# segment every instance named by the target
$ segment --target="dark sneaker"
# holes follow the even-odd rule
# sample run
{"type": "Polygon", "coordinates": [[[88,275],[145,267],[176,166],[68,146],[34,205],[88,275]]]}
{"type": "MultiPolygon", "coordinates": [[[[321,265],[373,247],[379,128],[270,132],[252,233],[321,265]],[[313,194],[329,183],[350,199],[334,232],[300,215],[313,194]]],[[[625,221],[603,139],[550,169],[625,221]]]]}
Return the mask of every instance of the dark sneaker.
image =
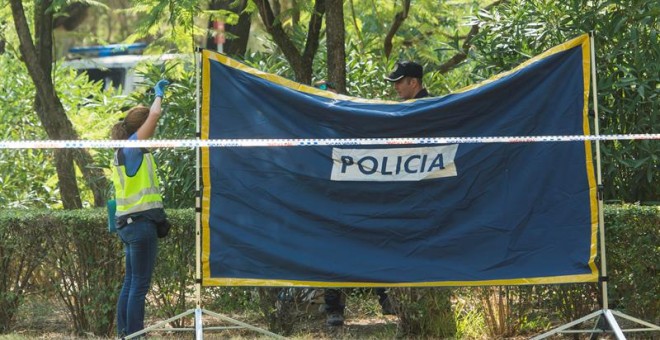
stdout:
{"type": "Polygon", "coordinates": [[[332,312],[334,313],[328,313],[327,315],[326,324],[329,326],[342,326],[344,323],[344,317],[342,313],[336,312],[332,312]]]}
{"type": "Polygon", "coordinates": [[[396,315],[396,312],[393,307],[390,301],[389,297],[388,296],[381,304],[382,310],[382,314],[385,315],[396,315]]]}

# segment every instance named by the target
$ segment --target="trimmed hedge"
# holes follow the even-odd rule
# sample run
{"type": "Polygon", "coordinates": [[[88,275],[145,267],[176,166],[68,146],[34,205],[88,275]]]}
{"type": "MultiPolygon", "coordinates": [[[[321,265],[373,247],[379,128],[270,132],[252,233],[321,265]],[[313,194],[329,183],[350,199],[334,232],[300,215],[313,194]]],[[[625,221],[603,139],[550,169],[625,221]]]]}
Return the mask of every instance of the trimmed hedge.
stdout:
{"type": "MultiPolygon", "coordinates": [[[[67,308],[73,332],[80,334],[89,333],[108,336],[114,335],[114,323],[116,304],[123,277],[124,262],[123,247],[116,234],[109,233],[107,229],[107,214],[104,209],[66,210],[4,210],[0,212],[0,321],[0,333],[11,331],[19,304],[27,293],[40,293],[47,299],[56,295],[67,308]]],[[[192,209],[181,210],[168,210],[168,216],[173,226],[169,236],[160,242],[156,268],[153,279],[152,292],[159,292],[151,302],[158,311],[158,316],[169,317],[184,311],[187,290],[194,284],[194,229],[194,213],[192,209]]]]}
{"type": "Polygon", "coordinates": [[[607,267],[609,282],[608,290],[611,303],[610,308],[622,311],[628,314],[656,324],[660,324],[660,276],[658,272],[660,263],[660,206],[617,205],[606,207],[605,212],[607,267]]]}
{"type": "Polygon", "coordinates": [[[36,272],[43,262],[45,255],[45,237],[50,226],[42,224],[39,228],[35,226],[36,215],[29,211],[3,210],[0,213],[0,333],[9,332],[14,322],[18,308],[24,297],[32,289],[36,272]]]}
{"type": "MultiPolygon", "coordinates": [[[[0,333],[11,331],[18,307],[28,293],[46,294],[45,298],[58,297],[68,309],[73,332],[110,336],[114,335],[114,320],[115,306],[123,275],[123,249],[116,235],[107,232],[106,213],[102,208],[70,211],[32,210],[0,210],[0,333]]],[[[660,256],[660,206],[607,205],[605,211],[608,270],[611,307],[641,319],[657,323],[660,319],[659,313],[660,277],[657,273],[660,256]]],[[[195,255],[195,218],[193,209],[166,210],[173,226],[169,236],[160,242],[149,308],[160,319],[170,318],[192,307],[190,303],[194,287],[195,255]]],[[[538,292],[562,297],[561,305],[570,307],[566,310],[550,302],[543,306],[551,314],[565,314],[581,305],[588,309],[593,305],[593,284],[586,286],[570,285],[578,294],[574,298],[566,294],[566,285],[539,287],[538,292]]],[[[215,292],[207,303],[212,304],[218,299],[226,299],[215,292]]],[[[219,294],[237,294],[231,289],[227,289],[219,294]]],[[[564,315],[569,320],[576,315],[564,315]]]]}

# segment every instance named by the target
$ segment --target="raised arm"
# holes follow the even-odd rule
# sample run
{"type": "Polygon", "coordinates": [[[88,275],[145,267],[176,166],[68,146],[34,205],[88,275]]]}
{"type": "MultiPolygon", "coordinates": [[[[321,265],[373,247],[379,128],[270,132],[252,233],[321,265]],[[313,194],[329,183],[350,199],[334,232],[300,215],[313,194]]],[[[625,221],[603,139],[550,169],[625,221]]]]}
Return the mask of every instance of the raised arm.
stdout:
{"type": "Polygon", "coordinates": [[[156,127],[161,115],[161,111],[162,100],[166,86],[170,83],[166,80],[160,80],[154,87],[154,89],[156,96],[150,108],[149,114],[146,120],[140,127],[137,131],[137,139],[142,140],[151,138],[154,134],[156,127]]]}

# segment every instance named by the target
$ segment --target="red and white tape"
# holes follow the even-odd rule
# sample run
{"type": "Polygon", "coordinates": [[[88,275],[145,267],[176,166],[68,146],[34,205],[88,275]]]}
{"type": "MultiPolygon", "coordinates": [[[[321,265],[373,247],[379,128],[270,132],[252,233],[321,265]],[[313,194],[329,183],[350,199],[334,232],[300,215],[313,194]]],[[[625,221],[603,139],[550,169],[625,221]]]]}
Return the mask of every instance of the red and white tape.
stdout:
{"type": "Polygon", "coordinates": [[[384,145],[450,144],[473,143],[518,143],[551,142],[603,141],[622,140],[660,140],[660,134],[620,134],[618,135],[571,135],[537,136],[469,137],[425,137],[403,138],[357,138],[335,139],[219,139],[197,140],[183,139],[173,140],[159,139],[141,140],[40,140],[0,141],[0,149],[53,149],[76,148],[121,148],[126,147],[149,148],[184,148],[207,147],[280,147],[313,146],[384,145]]]}

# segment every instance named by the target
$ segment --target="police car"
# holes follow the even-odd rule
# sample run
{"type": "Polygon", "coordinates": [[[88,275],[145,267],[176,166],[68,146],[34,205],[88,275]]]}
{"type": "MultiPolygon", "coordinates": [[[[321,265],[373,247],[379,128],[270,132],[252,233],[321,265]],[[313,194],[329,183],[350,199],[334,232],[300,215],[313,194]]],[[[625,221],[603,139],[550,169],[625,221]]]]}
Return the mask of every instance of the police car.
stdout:
{"type": "Polygon", "coordinates": [[[147,62],[160,64],[168,60],[183,57],[179,54],[141,55],[146,47],[145,43],[136,43],[134,44],[116,44],[100,46],[80,47],[76,47],[69,49],[69,53],[74,59],[63,62],[62,66],[74,68],[80,73],[85,72],[91,81],[102,81],[104,90],[112,87],[117,89],[121,88],[122,94],[130,94],[134,89],[136,84],[142,81],[142,77],[134,71],[138,63],[147,62]]]}

